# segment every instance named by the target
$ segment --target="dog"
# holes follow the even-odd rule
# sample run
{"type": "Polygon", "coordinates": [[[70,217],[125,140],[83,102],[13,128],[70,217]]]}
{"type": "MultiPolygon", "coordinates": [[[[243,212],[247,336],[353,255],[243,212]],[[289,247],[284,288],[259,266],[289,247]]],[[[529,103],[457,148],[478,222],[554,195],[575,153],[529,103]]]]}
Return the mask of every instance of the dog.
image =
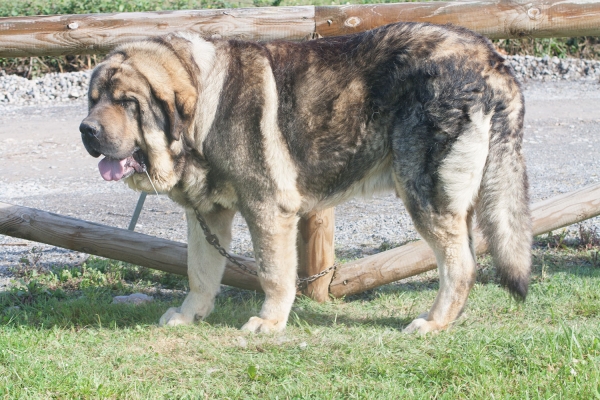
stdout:
{"type": "Polygon", "coordinates": [[[192,33],[178,33],[120,45],[92,73],[88,97],[89,113],[80,126],[83,143],[91,156],[104,156],[98,167],[105,180],[123,180],[134,190],[165,193],[186,209],[188,232],[188,270],[190,291],[180,307],[169,309],[160,319],[159,325],[189,324],[211,313],[226,261],[206,240],[195,214],[200,214],[225,249],[230,245],[232,218],[239,211],[250,229],[260,283],[266,295],[259,315],[251,318],[241,329],[254,332],[276,332],[284,329],[296,294],[296,233],[299,216],[313,210],[329,208],[354,196],[393,190],[404,203],[418,231],[436,254],[441,288],[431,309],[411,322],[404,331],[424,333],[447,329],[462,312],[476,276],[473,230],[474,215],[491,251],[501,283],[517,299],[526,299],[530,275],[532,237],[526,168],[521,148],[525,99],[511,69],[486,38],[460,27],[401,22],[357,34],[298,42],[278,41],[263,43],[235,40],[206,40],[192,33]]]}

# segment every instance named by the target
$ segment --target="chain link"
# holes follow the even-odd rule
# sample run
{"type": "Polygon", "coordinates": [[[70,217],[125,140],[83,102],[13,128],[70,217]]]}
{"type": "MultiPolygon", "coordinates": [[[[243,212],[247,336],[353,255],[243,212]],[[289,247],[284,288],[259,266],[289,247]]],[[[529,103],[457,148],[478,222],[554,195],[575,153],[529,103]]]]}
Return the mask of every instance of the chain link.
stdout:
{"type": "Polygon", "coordinates": [[[221,246],[217,236],[212,233],[206,222],[199,212],[195,210],[196,217],[205,235],[207,242],[211,245],[224,257],[237,266],[245,272],[251,275],[256,276],[258,275],[257,271],[251,269],[238,261],[232,256],[221,246]]]}
{"type": "Polygon", "coordinates": [[[306,287],[309,283],[314,281],[321,277],[322,277],[326,275],[330,272],[335,270],[338,266],[338,263],[335,263],[319,273],[309,276],[305,278],[301,278],[297,277],[296,283],[298,288],[302,288],[306,287]]]}
{"type": "MultiPolygon", "coordinates": [[[[251,269],[242,263],[238,261],[221,246],[217,236],[212,233],[208,225],[200,213],[195,209],[196,220],[197,219],[205,235],[207,242],[217,250],[221,255],[248,274],[255,276],[258,276],[258,272],[251,269]]],[[[305,278],[301,278],[297,277],[296,283],[299,288],[326,275],[337,268],[338,264],[334,263],[335,264],[318,273],[305,278]]]]}

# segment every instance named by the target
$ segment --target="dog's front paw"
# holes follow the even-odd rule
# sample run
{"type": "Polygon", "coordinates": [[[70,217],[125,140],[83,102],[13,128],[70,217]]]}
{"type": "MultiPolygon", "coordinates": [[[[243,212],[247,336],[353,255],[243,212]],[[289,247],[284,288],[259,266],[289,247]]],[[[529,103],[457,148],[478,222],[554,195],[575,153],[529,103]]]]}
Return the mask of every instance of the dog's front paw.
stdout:
{"type": "Polygon", "coordinates": [[[444,329],[446,327],[440,326],[441,325],[434,321],[429,321],[424,318],[417,318],[410,323],[402,332],[410,334],[413,333],[417,333],[422,335],[433,332],[437,332],[444,329]]]}
{"type": "Polygon", "coordinates": [[[247,323],[242,326],[241,330],[256,333],[266,333],[279,332],[285,330],[285,324],[274,320],[263,319],[259,317],[251,317],[247,323]]]}
{"type": "Polygon", "coordinates": [[[190,324],[194,322],[194,318],[187,317],[182,313],[180,313],[180,308],[171,307],[167,310],[159,320],[159,326],[173,326],[190,324]]]}

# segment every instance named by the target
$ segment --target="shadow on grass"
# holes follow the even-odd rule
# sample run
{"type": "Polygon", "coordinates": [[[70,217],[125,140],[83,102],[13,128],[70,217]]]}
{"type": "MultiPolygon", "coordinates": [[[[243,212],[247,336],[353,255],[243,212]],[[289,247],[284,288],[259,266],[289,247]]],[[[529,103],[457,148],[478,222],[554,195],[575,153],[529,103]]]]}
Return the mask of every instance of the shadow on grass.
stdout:
{"type": "Polygon", "coordinates": [[[106,287],[101,287],[70,293],[59,290],[51,290],[40,287],[30,289],[8,291],[0,293],[0,325],[29,326],[39,328],[50,328],[57,327],[78,329],[88,327],[123,327],[155,324],[166,309],[182,299],[168,300],[159,298],[155,301],[145,304],[138,305],[126,304],[112,304],[114,292],[106,287]]]}
{"type": "MultiPolygon", "coordinates": [[[[117,267],[89,268],[77,277],[70,276],[79,272],[68,268],[52,272],[53,277],[29,276],[22,285],[0,293],[0,325],[25,326],[42,329],[55,327],[79,329],[91,327],[116,328],[156,325],[161,315],[170,307],[179,306],[185,294],[180,278],[153,276],[154,272],[138,271],[139,267],[121,265],[117,267]],[[115,295],[129,294],[140,290],[156,297],[154,301],[144,305],[111,304],[115,295]],[[178,290],[157,288],[157,282],[169,282],[169,287],[178,287],[178,290]],[[82,279],[90,279],[87,287],[81,288],[82,279]],[[99,283],[107,276],[112,276],[109,282],[99,283]],[[121,283],[124,278],[134,281],[126,284],[121,283]],[[96,282],[92,279],[95,273],[103,273],[96,277],[96,282]],[[79,287],[73,286],[77,278],[79,287]]],[[[318,326],[332,326],[336,324],[351,326],[361,326],[366,325],[402,329],[423,310],[411,308],[402,315],[370,318],[361,316],[354,318],[344,311],[337,312],[334,305],[325,306],[295,307],[289,322],[294,324],[294,318],[318,326]]],[[[600,277],[600,267],[595,262],[594,251],[535,251],[532,280],[536,282],[554,274],[565,273],[581,277],[600,277]]],[[[264,299],[264,294],[224,286],[212,315],[206,319],[209,324],[240,328],[252,316],[257,315],[264,299]]],[[[439,288],[436,273],[387,285],[336,301],[349,305],[373,302],[383,295],[393,295],[399,293],[426,293],[429,298],[439,288]]],[[[483,260],[477,279],[480,285],[496,285],[495,272],[488,260],[483,260]]]]}

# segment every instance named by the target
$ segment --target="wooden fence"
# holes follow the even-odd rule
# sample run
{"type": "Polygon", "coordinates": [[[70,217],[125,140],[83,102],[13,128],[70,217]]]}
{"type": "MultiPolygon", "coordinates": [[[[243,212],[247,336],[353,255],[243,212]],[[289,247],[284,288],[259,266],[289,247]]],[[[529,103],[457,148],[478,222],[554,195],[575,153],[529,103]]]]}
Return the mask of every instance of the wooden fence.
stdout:
{"type": "MultiPolygon", "coordinates": [[[[187,245],[126,230],[101,225],[30,208],[0,203],[0,233],[11,236],[132,263],[177,274],[186,275],[187,261],[187,245]]],[[[400,247],[344,264],[335,274],[319,278],[307,293],[317,300],[324,301],[329,294],[336,297],[354,294],[388,283],[428,271],[436,267],[435,255],[424,241],[417,241],[400,247]]],[[[537,203],[532,206],[533,234],[537,235],[561,228],[600,215],[600,184],[596,184],[537,203]]],[[[328,217],[318,213],[301,227],[300,237],[314,237],[314,247],[333,252],[333,219],[323,220],[328,217]]],[[[223,280],[223,284],[260,291],[260,285],[256,277],[228,262],[223,280]]],[[[476,231],[477,254],[485,252],[487,244],[476,231]]],[[[333,255],[323,257],[324,268],[305,272],[311,275],[333,264],[333,255]]],[[[235,257],[252,270],[257,270],[253,258],[235,257]]],[[[302,264],[320,265],[319,261],[302,264]]],[[[315,257],[321,257],[317,250],[315,257]]]]}
{"type": "MultiPolygon", "coordinates": [[[[363,31],[392,22],[413,21],[461,25],[493,38],[600,36],[600,1],[572,0],[501,0],[496,2],[482,1],[410,3],[317,7],[313,6],[159,12],[0,18],[0,57],[13,57],[105,53],[119,44],[153,35],[183,30],[194,31],[204,36],[258,40],[299,40],[320,36],[334,36],[363,31]]],[[[180,274],[186,274],[187,246],[183,244],[23,207],[0,203],[0,234],[36,241],[180,274]]],[[[349,263],[308,285],[304,293],[319,301],[325,301],[331,295],[337,297],[356,293],[435,268],[435,258],[427,245],[420,241],[349,263]]],[[[600,214],[600,184],[533,205],[534,233],[539,234],[578,222],[600,214]]],[[[302,220],[299,227],[299,275],[311,275],[321,271],[333,264],[333,209],[313,213],[302,220]]],[[[222,283],[243,288],[261,290],[256,278],[228,263],[222,283]]],[[[478,253],[484,251],[486,246],[479,235],[478,253]]],[[[243,259],[244,264],[255,268],[253,259],[243,259]]]]}
{"type": "Polygon", "coordinates": [[[241,9],[73,15],[30,17],[0,18],[0,57],[12,57],[104,53],[121,43],[153,35],[182,30],[194,31],[203,35],[256,40],[271,40],[278,39],[299,40],[317,34],[324,37],[360,32],[393,22],[408,21],[428,22],[441,24],[450,23],[466,27],[493,39],[502,38],[600,36],[600,1],[578,0],[500,0],[490,1],[436,2],[335,6],[270,7],[241,9]]]}

